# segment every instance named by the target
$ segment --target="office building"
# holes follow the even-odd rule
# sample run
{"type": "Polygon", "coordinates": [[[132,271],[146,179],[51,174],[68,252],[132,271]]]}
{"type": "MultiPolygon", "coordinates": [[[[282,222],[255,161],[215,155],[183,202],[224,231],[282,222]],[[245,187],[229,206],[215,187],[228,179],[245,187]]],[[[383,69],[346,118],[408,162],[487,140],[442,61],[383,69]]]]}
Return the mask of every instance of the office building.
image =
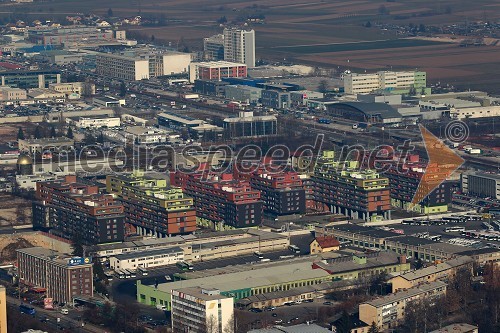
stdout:
{"type": "Polygon", "coordinates": [[[238,117],[226,118],[224,120],[224,131],[230,138],[255,137],[277,135],[278,129],[277,118],[271,115],[263,116],[254,116],[252,112],[240,111],[238,117]]]}
{"type": "Polygon", "coordinates": [[[168,142],[170,136],[168,131],[154,127],[130,126],[125,129],[126,139],[139,145],[151,145],[168,142]]]}
{"type": "Polygon", "coordinates": [[[67,122],[71,123],[78,128],[83,129],[91,129],[104,128],[102,127],[108,128],[119,127],[121,124],[121,117],[110,117],[96,116],[94,117],[81,117],[67,118],[67,122]]]}
{"type": "Polygon", "coordinates": [[[75,94],[79,96],[90,96],[95,94],[95,84],[90,82],[72,82],[70,83],[61,83],[49,84],[49,88],[59,92],[64,93],[66,97],[70,97],[71,95],[75,94]]]}
{"type": "Polygon", "coordinates": [[[183,188],[186,193],[194,198],[198,223],[212,228],[218,230],[248,227],[259,226],[262,222],[263,203],[261,199],[260,191],[252,189],[249,182],[235,179],[232,174],[214,174],[207,172],[196,172],[184,173],[180,171],[171,172],[171,183],[175,186],[183,188]]]}
{"type": "Polygon", "coordinates": [[[198,119],[193,118],[183,114],[179,114],[171,112],[163,112],[157,115],[157,119],[158,127],[166,129],[171,129],[179,131],[187,130],[188,134],[203,135],[206,133],[219,133],[223,132],[223,128],[208,123],[204,120],[198,119]]]}
{"type": "Polygon", "coordinates": [[[55,27],[43,26],[39,26],[37,27],[29,27],[27,34],[27,39],[35,44],[50,45],[60,45],[65,44],[97,42],[104,41],[109,41],[113,40],[113,31],[109,30],[104,31],[96,27],[80,26],[55,27]]]}
{"type": "Polygon", "coordinates": [[[426,72],[404,72],[380,71],[380,72],[368,74],[363,74],[351,73],[344,75],[344,89],[346,94],[354,95],[361,94],[369,94],[375,91],[380,90],[393,93],[408,93],[414,88],[418,94],[422,88],[426,88],[426,72]]]}
{"type": "Polygon", "coordinates": [[[57,70],[19,70],[15,71],[5,71],[0,73],[1,86],[7,86],[19,88],[23,89],[38,88],[48,88],[50,84],[57,83],[61,83],[61,73],[57,70]]]}
{"type": "Polygon", "coordinates": [[[256,59],[255,54],[255,30],[245,30],[238,28],[225,28],[223,33],[224,37],[224,60],[234,62],[246,64],[250,68],[254,68],[256,59]]]}
{"type": "Polygon", "coordinates": [[[125,208],[125,219],[129,232],[159,237],[165,237],[178,234],[187,234],[196,231],[196,212],[193,206],[193,198],[187,196],[181,188],[168,186],[168,176],[158,173],[145,173],[141,171],[136,171],[128,175],[108,175],[106,179],[107,192],[115,194],[120,198],[125,208]]]}
{"type": "Polygon", "coordinates": [[[203,49],[204,53],[204,59],[208,61],[217,61],[224,60],[224,34],[218,34],[204,39],[203,43],[204,47],[203,49]]]}
{"type": "Polygon", "coordinates": [[[373,170],[360,170],[357,161],[348,161],[338,162],[334,160],[334,151],[324,151],[322,156],[317,161],[313,176],[311,178],[315,184],[315,200],[328,205],[333,213],[340,214],[367,221],[373,221],[385,219],[390,219],[390,197],[389,180],[373,170]]]}
{"type": "Polygon", "coordinates": [[[225,94],[225,90],[229,83],[224,81],[214,80],[195,80],[193,90],[198,93],[205,95],[224,96],[225,94]]]}
{"type": "Polygon", "coordinates": [[[16,88],[4,87],[0,87],[0,101],[13,101],[26,100],[27,98],[27,93],[25,89],[16,88]]]}
{"type": "Polygon", "coordinates": [[[189,65],[189,81],[193,83],[197,80],[221,80],[224,78],[234,78],[247,77],[247,65],[243,63],[230,62],[226,61],[214,61],[210,62],[194,62],[189,65]]]}
{"type": "Polygon", "coordinates": [[[2,285],[0,285],[0,333],[7,333],[7,307],[6,292],[6,288],[2,285]]]}
{"type": "Polygon", "coordinates": [[[220,333],[227,333],[234,332],[234,305],[233,298],[221,295],[219,290],[211,288],[190,287],[172,290],[172,305],[171,309],[172,325],[173,332],[182,332],[203,333],[207,332],[220,333]]]}
{"type": "Polygon", "coordinates": [[[100,194],[97,185],[90,185],[86,183],[78,182],[76,176],[65,176],[55,181],[39,182],[36,186],[36,199],[33,203],[33,213],[32,220],[34,229],[48,230],[54,234],[70,240],[76,236],[80,237],[83,243],[87,245],[93,245],[101,243],[119,242],[124,240],[124,206],[110,194],[100,194]]]}
{"type": "Polygon", "coordinates": [[[286,91],[277,90],[271,89],[267,89],[262,91],[261,95],[261,99],[262,105],[270,108],[279,109],[283,109],[291,106],[290,92],[286,91]]]}
{"type": "Polygon", "coordinates": [[[264,204],[264,210],[273,214],[279,215],[300,214],[304,214],[306,210],[306,205],[305,190],[303,186],[302,181],[297,173],[293,172],[285,172],[273,173],[271,170],[270,173],[256,173],[251,176],[250,181],[252,188],[259,190],[261,193],[261,197],[264,204]]]}
{"type": "Polygon", "coordinates": [[[96,73],[102,75],[113,78],[129,81],[147,79],[160,76],[187,73],[191,59],[191,55],[187,53],[174,52],[172,51],[155,53],[148,50],[138,50],[133,52],[124,52],[119,54],[101,53],[96,55],[96,73]]]}
{"type": "Polygon", "coordinates": [[[324,94],[320,92],[305,90],[299,90],[301,91],[296,91],[290,92],[290,101],[292,105],[302,106],[306,106],[309,100],[315,100],[324,98],[324,94]]]}
{"type": "Polygon", "coordinates": [[[403,320],[405,315],[405,306],[412,301],[419,300],[430,300],[438,298],[446,294],[446,283],[439,281],[426,283],[406,290],[401,291],[366,302],[359,304],[359,319],[366,323],[375,323],[379,329],[385,329],[395,327],[398,321],[403,320]]]}
{"type": "Polygon", "coordinates": [[[17,259],[19,279],[22,285],[33,287],[39,287],[45,289],[46,293],[46,297],[51,298],[60,303],[71,303],[74,296],[93,296],[93,266],[91,258],[87,257],[73,257],[51,250],[40,247],[31,247],[17,250],[17,259]]]}
{"type": "Polygon", "coordinates": [[[500,177],[498,174],[494,173],[466,172],[461,175],[461,186],[463,193],[476,196],[485,198],[488,197],[493,199],[500,200],[500,177]]]}
{"type": "Polygon", "coordinates": [[[74,140],[64,137],[57,137],[55,138],[27,139],[22,139],[18,140],[18,144],[20,152],[25,152],[31,154],[39,154],[48,151],[68,151],[73,150],[74,146],[74,140]]]}

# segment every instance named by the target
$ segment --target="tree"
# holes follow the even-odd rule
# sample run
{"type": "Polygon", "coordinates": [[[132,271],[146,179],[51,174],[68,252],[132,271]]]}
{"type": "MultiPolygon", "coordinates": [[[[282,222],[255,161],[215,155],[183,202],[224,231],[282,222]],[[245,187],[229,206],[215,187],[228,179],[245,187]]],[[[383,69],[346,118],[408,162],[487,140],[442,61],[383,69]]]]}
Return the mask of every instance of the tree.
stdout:
{"type": "Polygon", "coordinates": [[[110,7],[107,12],[107,17],[113,17],[113,11],[110,7]]]}
{"type": "Polygon", "coordinates": [[[370,21],[368,21],[365,23],[365,27],[367,28],[370,28],[372,25],[370,21]]]}
{"type": "Polygon", "coordinates": [[[223,16],[221,17],[216,21],[220,24],[224,24],[227,23],[227,19],[226,16],[223,16]]]}
{"type": "Polygon", "coordinates": [[[419,27],[418,31],[422,33],[426,32],[426,28],[424,24],[420,24],[419,27]]]}
{"type": "Polygon", "coordinates": [[[324,93],[328,92],[329,88],[329,84],[327,80],[321,80],[319,83],[318,88],[317,88],[319,92],[324,93]]]}
{"type": "Polygon", "coordinates": [[[52,126],[50,132],[50,136],[51,138],[55,138],[57,135],[56,131],[54,126],[52,126]]]}
{"type": "Polygon", "coordinates": [[[121,97],[125,97],[127,92],[127,88],[125,83],[122,81],[120,84],[120,95],[121,97]]]}
{"type": "Polygon", "coordinates": [[[71,248],[72,246],[72,255],[79,257],[83,257],[84,255],[84,247],[82,239],[79,235],[75,234],[74,234],[72,238],[72,243],[71,248]]]}
{"type": "Polygon", "coordinates": [[[66,135],[68,138],[73,139],[74,137],[73,131],[71,127],[68,127],[68,129],[66,135]]]}
{"type": "Polygon", "coordinates": [[[18,131],[17,138],[19,140],[24,140],[25,138],[23,130],[20,126],[18,131]]]}
{"type": "Polygon", "coordinates": [[[151,35],[151,42],[154,42],[155,40],[155,35],[151,35]]]}
{"type": "Polygon", "coordinates": [[[34,135],[35,139],[39,139],[43,137],[43,133],[42,129],[40,125],[38,125],[35,129],[34,135]]]}
{"type": "Polygon", "coordinates": [[[341,317],[339,319],[336,323],[337,333],[350,333],[353,325],[352,326],[352,321],[351,317],[347,311],[343,309],[341,317]]]}
{"type": "Polygon", "coordinates": [[[376,322],[372,322],[372,323],[368,331],[368,333],[379,333],[379,330],[376,324],[374,323],[376,322]]]}
{"type": "Polygon", "coordinates": [[[218,332],[218,323],[214,316],[212,315],[211,315],[207,318],[206,323],[206,333],[214,333],[218,332]]]}
{"type": "Polygon", "coordinates": [[[236,327],[235,322],[235,318],[233,313],[229,319],[226,326],[223,328],[223,332],[221,333],[235,333],[236,327]]]}

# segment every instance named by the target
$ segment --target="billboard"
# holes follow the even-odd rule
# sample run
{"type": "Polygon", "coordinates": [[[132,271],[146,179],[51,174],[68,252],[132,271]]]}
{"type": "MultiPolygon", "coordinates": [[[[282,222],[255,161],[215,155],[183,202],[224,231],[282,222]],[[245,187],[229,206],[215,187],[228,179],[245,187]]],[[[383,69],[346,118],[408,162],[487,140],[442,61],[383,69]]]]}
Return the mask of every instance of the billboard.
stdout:
{"type": "Polygon", "coordinates": [[[91,257],[73,257],[68,260],[68,265],[73,266],[88,264],[92,263],[92,261],[91,257]]]}
{"type": "Polygon", "coordinates": [[[50,310],[54,309],[53,304],[53,298],[44,298],[44,309],[50,309],[50,310]]]}

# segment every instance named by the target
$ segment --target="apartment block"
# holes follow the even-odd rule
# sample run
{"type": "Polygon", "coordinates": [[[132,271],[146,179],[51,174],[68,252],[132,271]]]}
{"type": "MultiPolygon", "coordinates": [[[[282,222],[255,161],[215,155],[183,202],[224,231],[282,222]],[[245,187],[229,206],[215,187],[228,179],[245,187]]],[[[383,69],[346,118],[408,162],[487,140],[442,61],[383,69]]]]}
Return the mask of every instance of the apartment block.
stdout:
{"type": "Polygon", "coordinates": [[[193,203],[193,199],[184,193],[182,189],[178,187],[172,187],[168,185],[168,177],[162,174],[156,173],[145,173],[140,171],[136,171],[128,175],[108,175],[106,181],[107,191],[117,195],[123,203],[125,210],[125,220],[128,232],[159,237],[165,237],[173,235],[193,233],[196,229],[196,213],[193,203]]]}
{"type": "Polygon", "coordinates": [[[293,172],[284,172],[274,173],[254,173],[250,179],[250,183],[253,188],[260,191],[265,210],[276,215],[304,214],[306,210],[306,205],[305,190],[303,186],[302,181],[297,173],[293,172]]]}
{"type": "Polygon", "coordinates": [[[322,157],[317,161],[313,176],[311,178],[315,184],[315,200],[329,206],[331,211],[336,214],[340,214],[367,221],[371,221],[385,219],[390,219],[390,196],[389,179],[372,170],[366,169],[361,169],[357,161],[335,161],[333,151],[324,151],[322,157]]]}
{"type": "Polygon", "coordinates": [[[194,198],[194,202],[199,223],[218,230],[257,226],[262,223],[262,218],[263,204],[260,191],[252,189],[249,182],[235,179],[232,174],[215,174],[207,172],[189,173],[184,173],[180,171],[171,172],[171,183],[184,189],[186,193],[194,198]]]}
{"type": "Polygon", "coordinates": [[[139,58],[129,57],[117,54],[103,54],[96,54],[96,73],[108,77],[128,81],[132,81],[146,79],[150,79],[149,64],[149,60],[144,58],[139,58]]]}
{"type": "Polygon", "coordinates": [[[247,65],[243,63],[230,62],[226,61],[213,61],[211,62],[201,62],[191,63],[189,67],[189,80],[193,83],[197,80],[220,80],[224,78],[234,78],[247,77],[247,65]]]}
{"type": "Polygon", "coordinates": [[[210,332],[217,333],[234,332],[234,303],[233,298],[221,295],[219,290],[211,288],[192,287],[172,290],[172,328],[173,332],[186,332],[201,333],[210,332]]]}
{"type": "Polygon", "coordinates": [[[255,67],[255,30],[246,30],[238,28],[226,28],[223,33],[224,39],[224,60],[234,62],[246,64],[249,68],[255,67]]]}
{"type": "Polygon", "coordinates": [[[423,284],[409,289],[385,296],[363,303],[359,305],[359,319],[366,323],[374,323],[380,328],[386,329],[397,326],[398,322],[404,319],[405,313],[405,308],[407,304],[413,301],[426,299],[431,300],[445,295],[446,291],[446,283],[440,281],[436,281],[423,284]]]}
{"type": "Polygon", "coordinates": [[[93,265],[90,257],[73,257],[51,250],[40,247],[33,247],[17,250],[17,260],[19,277],[22,284],[29,286],[44,288],[46,291],[46,296],[60,303],[62,302],[69,303],[73,301],[73,297],[78,296],[93,296],[93,265]]]}
{"type": "Polygon", "coordinates": [[[80,237],[84,244],[93,245],[101,243],[119,242],[124,240],[124,206],[111,195],[100,193],[97,185],[77,181],[76,176],[66,176],[55,181],[40,182],[36,184],[36,199],[33,203],[32,208],[33,212],[32,219],[34,229],[47,230],[54,234],[67,239],[71,239],[76,236],[80,237]]]}

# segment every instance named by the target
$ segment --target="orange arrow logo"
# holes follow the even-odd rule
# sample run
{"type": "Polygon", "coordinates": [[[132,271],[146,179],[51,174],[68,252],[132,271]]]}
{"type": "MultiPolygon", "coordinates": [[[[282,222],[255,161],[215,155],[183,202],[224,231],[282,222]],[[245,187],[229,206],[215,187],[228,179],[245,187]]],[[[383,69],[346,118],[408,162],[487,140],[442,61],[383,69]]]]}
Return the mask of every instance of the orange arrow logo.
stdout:
{"type": "Polygon", "coordinates": [[[443,182],[456,170],[464,163],[464,159],[462,158],[424,127],[424,126],[419,125],[420,130],[428,157],[428,164],[410,205],[410,209],[411,209],[418,204],[443,182]]]}

